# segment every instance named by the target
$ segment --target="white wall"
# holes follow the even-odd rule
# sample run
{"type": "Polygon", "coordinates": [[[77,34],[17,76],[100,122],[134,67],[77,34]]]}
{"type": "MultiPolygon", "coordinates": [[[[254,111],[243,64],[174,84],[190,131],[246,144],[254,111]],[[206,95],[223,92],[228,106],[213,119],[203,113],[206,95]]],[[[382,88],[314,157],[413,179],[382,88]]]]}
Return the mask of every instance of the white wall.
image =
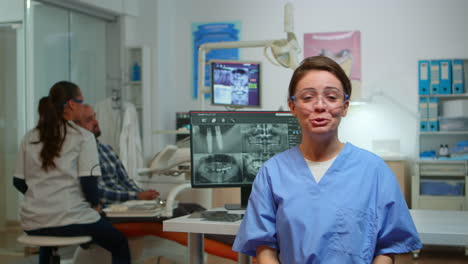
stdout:
{"type": "MultiPolygon", "coordinates": [[[[403,154],[413,157],[417,156],[417,137],[418,123],[416,118],[417,106],[417,63],[418,59],[457,58],[468,58],[468,33],[466,29],[468,4],[467,0],[395,0],[391,1],[379,0],[330,0],[326,1],[308,0],[293,0],[295,20],[294,21],[296,35],[302,47],[303,33],[361,30],[363,94],[369,95],[375,92],[384,92],[388,97],[375,97],[374,104],[352,108],[342,124],[341,139],[371,150],[373,139],[400,139],[403,154]]],[[[126,45],[143,45],[152,48],[152,103],[152,129],[173,129],[175,125],[175,112],[201,109],[196,100],[191,99],[192,79],[192,54],[191,23],[237,20],[242,22],[241,40],[259,40],[283,38],[283,10],[284,0],[239,0],[235,1],[217,0],[139,0],[140,8],[132,6],[130,14],[135,15],[139,9],[140,17],[129,17],[125,26],[130,30],[125,37],[126,45]]],[[[292,71],[271,65],[262,55],[262,49],[242,49],[241,59],[260,60],[264,62],[263,81],[265,89],[262,96],[264,109],[286,108],[286,91],[292,71]]],[[[22,20],[24,0],[9,0],[0,4],[0,22],[22,20]]],[[[153,154],[174,140],[173,136],[154,135],[151,147],[153,154]]],[[[124,10],[127,2],[123,2],[124,10]]],[[[115,4],[120,8],[120,2],[115,4]]]]}
{"type": "MultiPolygon", "coordinates": [[[[417,63],[419,59],[468,57],[468,31],[464,30],[468,22],[465,14],[468,9],[468,1],[460,0],[445,1],[441,0],[396,0],[392,1],[376,0],[334,0],[324,1],[299,0],[293,1],[295,30],[299,43],[303,46],[303,33],[361,30],[362,60],[362,91],[365,96],[377,92],[382,92],[390,97],[374,97],[374,103],[366,106],[352,107],[342,124],[341,139],[371,150],[372,141],[378,139],[400,139],[402,153],[411,157],[417,157],[417,63]]],[[[192,54],[191,23],[240,20],[242,24],[241,40],[259,40],[284,38],[283,27],[283,5],[286,1],[278,0],[246,0],[230,1],[208,0],[186,0],[164,1],[141,0],[140,12],[142,16],[135,25],[137,29],[134,37],[148,44],[154,49],[153,112],[155,129],[171,129],[175,127],[174,120],[175,112],[201,109],[196,101],[191,99],[192,71],[192,54]]],[[[286,109],[286,90],[292,70],[273,66],[263,58],[263,49],[241,49],[241,59],[260,60],[264,62],[262,103],[264,109],[275,110],[281,106],[286,109]]],[[[153,147],[155,152],[168,143],[172,143],[172,137],[164,136],[155,136],[157,140],[153,147]]]]}
{"type": "Polygon", "coordinates": [[[22,0],[1,0],[0,3],[0,23],[9,22],[20,22],[23,20],[24,16],[24,1],[22,0]]]}
{"type": "Polygon", "coordinates": [[[116,14],[138,15],[139,11],[138,6],[138,0],[82,0],[64,0],[70,2],[75,2],[85,7],[91,7],[94,9],[102,10],[116,14]]]}

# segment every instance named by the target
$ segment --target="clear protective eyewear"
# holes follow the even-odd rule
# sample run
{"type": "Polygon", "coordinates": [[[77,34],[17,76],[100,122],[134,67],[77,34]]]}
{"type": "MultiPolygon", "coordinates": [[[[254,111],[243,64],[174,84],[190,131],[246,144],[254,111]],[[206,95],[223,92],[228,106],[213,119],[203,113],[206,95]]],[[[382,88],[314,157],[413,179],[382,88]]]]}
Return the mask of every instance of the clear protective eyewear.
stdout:
{"type": "Polygon", "coordinates": [[[69,100],[71,100],[77,103],[82,104],[84,103],[84,100],[82,99],[78,99],[74,97],[70,99],[66,101],[65,101],[64,105],[66,105],[69,100]]]}
{"type": "Polygon", "coordinates": [[[330,110],[342,107],[345,101],[349,100],[349,95],[335,88],[325,89],[321,94],[316,90],[312,88],[302,90],[298,95],[292,96],[291,95],[291,99],[296,107],[310,111],[314,111],[318,106],[325,109],[330,110]]]}

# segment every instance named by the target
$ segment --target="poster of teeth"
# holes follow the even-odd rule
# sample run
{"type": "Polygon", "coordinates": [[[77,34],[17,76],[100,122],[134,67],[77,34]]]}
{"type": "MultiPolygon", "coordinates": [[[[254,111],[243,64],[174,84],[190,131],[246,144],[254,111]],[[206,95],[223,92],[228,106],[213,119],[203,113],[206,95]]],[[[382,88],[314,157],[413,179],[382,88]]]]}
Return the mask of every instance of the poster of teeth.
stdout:
{"type": "Polygon", "coordinates": [[[359,94],[361,83],[361,49],[360,44],[361,36],[360,31],[347,31],[343,32],[304,33],[304,58],[321,55],[326,56],[332,59],[342,66],[342,67],[352,82],[353,90],[352,98],[359,98],[361,94],[359,94]]]}

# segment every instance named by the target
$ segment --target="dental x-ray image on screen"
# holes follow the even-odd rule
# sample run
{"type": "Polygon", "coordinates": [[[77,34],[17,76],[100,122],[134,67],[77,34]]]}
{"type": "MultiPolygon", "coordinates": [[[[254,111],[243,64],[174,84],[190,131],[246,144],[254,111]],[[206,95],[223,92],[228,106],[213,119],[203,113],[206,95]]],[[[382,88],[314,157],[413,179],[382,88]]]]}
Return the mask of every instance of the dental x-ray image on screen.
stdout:
{"type": "Polygon", "coordinates": [[[241,129],[243,152],[246,153],[277,153],[287,149],[288,145],[287,138],[288,140],[288,124],[267,124],[247,124],[242,126],[241,129]]]}
{"type": "Polygon", "coordinates": [[[242,168],[241,165],[241,154],[195,154],[193,158],[195,159],[194,163],[199,164],[196,168],[195,173],[198,178],[198,182],[205,184],[233,184],[237,183],[242,182],[241,173],[242,168]]]}
{"type": "MultiPolygon", "coordinates": [[[[192,144],[193,148],[197,149],[199,153],[238,153],[242,152],[242,146],[237,143],[241,141],[241,135],[240,126],[235,124],[227,124],[222,122],[222,120],[218,120],[222,124],[215,125],[198,125],[192,124],[191,128],[192,130],[191,136],[192,138],[192,144]]],[[[212,118],[207,120],[210,124],[217,122],[216,118],[212,118]]]]}
{"type": "Polygon", "coordinates": [[[210,60],[211,72],[211,82],[212,104],[217,105],[223,105],[235,107],[244,107],[248,106],[253,107],[260,107],[260,62],[254,62],[232,61],[222,60],[210,60]]]}
{"type": "Polygon", "coordinates": [[[255,111],[194,111],[190,113],[191,127],[191,138],[192,172],[191,182],[193,187],[242,187],[251,185],[258,171],[266,160],[276,154],[299,144],[301,139],[300,128],[295,117],[289,112],[255,111]]]}

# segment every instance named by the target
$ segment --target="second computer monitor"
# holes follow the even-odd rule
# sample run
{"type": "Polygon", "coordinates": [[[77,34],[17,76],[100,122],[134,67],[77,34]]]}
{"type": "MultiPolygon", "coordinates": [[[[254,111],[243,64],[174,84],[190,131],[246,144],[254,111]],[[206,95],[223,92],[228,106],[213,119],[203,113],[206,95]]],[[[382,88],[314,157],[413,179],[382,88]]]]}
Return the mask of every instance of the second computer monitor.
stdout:
{"type": "Polygon", "coordinates": [[[212,104],[230,106],[235,108],[244,107],[260,107],[260,96],[261,82],[260,69],[261,65],[260,62],[234,61],[220,60],[210,60],[211,76],[211,82],[212,104]]]}

